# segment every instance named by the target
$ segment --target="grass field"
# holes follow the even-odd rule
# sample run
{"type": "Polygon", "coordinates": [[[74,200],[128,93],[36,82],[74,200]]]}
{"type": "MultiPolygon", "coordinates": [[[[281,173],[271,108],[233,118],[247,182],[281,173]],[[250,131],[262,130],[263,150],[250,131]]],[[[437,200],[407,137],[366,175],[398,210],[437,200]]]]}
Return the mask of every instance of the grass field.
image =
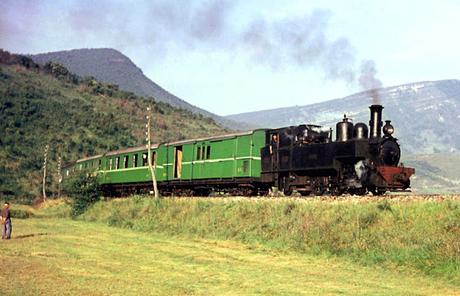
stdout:
{"type": "Polygon", "coordinates": [[[316,256],[287,251],[276,250],[259,244],[246,244],[227,240],[205,239],[194,239],[151,232],[142,232],[111,227],[98,223],[91,223],[63,218],[33,218],[29,219],[17,219],[13,221],[14,238],[9,241],[2,241],[0,247],[2,295],[255,295],[259,294],[274,295],[460,295],[460,287],[437,278],[433,278],[413,269],[372,267],[364,267],[343,258],[332,256],[316,256]]]}
{"type": "Polygon", "coordinates": [[[460,198],[453,196],[440,196],[427,198],[402,196],[389,198],[346,198],[322,200],[318,199],[266,198],[257,199],[239,198],[167,198],[156,200],[139,196],[126,199],[117,199],[107,202],[98,202],[90,208],[79,218],[89,222],[97,222],[128,229],[205,239],[232,240],[251,244],[260,244],[273,249],[296,251],[300,253],[314,255],[328,254],[348,259],[363,265],[400,266],[422,271],[429,275],[449,280],[453,283],[460,285],[460,198]]]}

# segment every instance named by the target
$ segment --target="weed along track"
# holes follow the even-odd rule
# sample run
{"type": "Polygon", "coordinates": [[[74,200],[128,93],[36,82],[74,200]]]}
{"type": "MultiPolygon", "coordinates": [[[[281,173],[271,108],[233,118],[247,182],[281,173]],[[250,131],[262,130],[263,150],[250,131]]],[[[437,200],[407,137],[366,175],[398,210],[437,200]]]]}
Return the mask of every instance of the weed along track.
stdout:
{"type": "Polygon", "coordinates": [[[363,196],[349,195],[343,195],[337,196],[333,195],[311,196],[303,196],[299,195],[285,196],[283,194],[262,196],[232,196],[224,194],[217,194],[209,196],[166,196],[161,198],[167,199],[170,198],[176,199],[205,200],[222,200],[235,201],[239,200],[244,201],[271,201],[275,202],[290,201],[308,202],[319,201],[329,202],[340,201],[345,202],[360,203],[386,201],[403,201],[401,202],[434,201],[440,202],[447,201],[460,201],[460,195],[456,194],[417,194],[405,193],[403,194],[387,194],[379,196],[367,195],[363,196]]]}

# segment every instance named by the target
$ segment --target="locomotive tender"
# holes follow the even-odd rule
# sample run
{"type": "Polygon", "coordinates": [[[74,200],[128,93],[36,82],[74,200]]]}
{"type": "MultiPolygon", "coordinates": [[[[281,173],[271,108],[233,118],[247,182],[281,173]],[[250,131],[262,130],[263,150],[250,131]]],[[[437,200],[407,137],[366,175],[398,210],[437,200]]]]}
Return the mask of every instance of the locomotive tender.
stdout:
{"type": "MultiPolygon", "coordinates": [[[[397,139],[392,136],[394,129],[389,120],[382,127],[382,105],[371,105],[369,127],[364,123],[353,124],[346,116],[336,126],[336,140],[332,141],[332,129],[325,130],[318,125],[303,125],[272,129],[261,129],[245,132],[212,137],[152,145],[152,161],[161,194],[190,195],[207,195],[212,191],[219,191],[242,195],[267,194],[274,186],[289,196],[295,190],[303,195],[341,194],[346,193],[361,195],[372,192],[375,196],[390,191],[406,190],[410,185],[410,177],[416,171],[412,168],[398,166],[401,152],[397,139]]],[[[145,146],[109,152],[105,154],[79,160],[64,169],[64,177],[76,170],[87,170],[96,172],[100,184],[106,195],[123,195],[138,191],[149,191],[151,187],[151,174],[148,168],[147,148],[145,146]]]]}

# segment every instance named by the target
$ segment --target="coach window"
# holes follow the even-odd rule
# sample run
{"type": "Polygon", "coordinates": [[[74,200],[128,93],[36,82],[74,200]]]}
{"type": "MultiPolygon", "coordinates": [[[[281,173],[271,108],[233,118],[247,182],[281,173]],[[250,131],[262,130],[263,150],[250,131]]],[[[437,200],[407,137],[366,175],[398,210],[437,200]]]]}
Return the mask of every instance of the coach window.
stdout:
{"type": "Polygon", "coordinates": [[[202,146],[202,152],[201,159],[203,159],[204,161],[205,157],[205,150],[206,146],[202,146]]]}
{"type": "Polygon", "coordinates": [[[108,164],[108,169],[111,170],[112,170],[112,165],[113,161],[112,158],[110,158],[108,164]]]}
{"type": "Polygon", "coordinates": [[[200,160],[201,152],[201,147],[197,147],[197,154],[196,159],[199,160],[200,160]]]}
{"type": "Polygon", "coordinates": [[[102,159],[99,159],[98,162],[98,169],[101,169],[102,167],[102,159]]]}
{"type": "Polygon", "coordinates": [[[120,169],[120,157],[116,157],[115,160],[115,169],[120,169]]]}
{"type": "Polygon", "coordinates": [[[129,155],[125,155],[123,158],[123,168],[128,168],[129,155]]]}
{"type": "Polygon", "coordinates": [[[152,166],[155,166],[156,164],[156,151],[153,151],[152,154],[152,166]]]}
{"type": "Polygon", "coordinates": [[[134,154],[133,157],[132,162],[132,166],[133,168],[138,166],[137,161],[138,163],[138,154],[134,154]]]}
{"type": "Polygon", "coordinates": [[[211,146],[207,146],[206,155],[206,159],[210,159],[211,151],[211,146]]]}
{"type": "Polygon", "coordinates": [[[148,165],[148,153],[143,153],[142,156],[142,166],[144,166],[144,167],[148,165]]]}

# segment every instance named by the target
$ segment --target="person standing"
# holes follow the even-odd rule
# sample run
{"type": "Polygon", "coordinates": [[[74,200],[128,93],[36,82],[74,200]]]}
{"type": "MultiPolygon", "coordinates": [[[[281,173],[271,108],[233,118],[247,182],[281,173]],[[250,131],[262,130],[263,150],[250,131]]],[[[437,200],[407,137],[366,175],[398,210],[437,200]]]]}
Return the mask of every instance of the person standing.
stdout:
{"type": "Polygon", "coordinates": [[[10,204],[7,202],[5,202],[3,208],[1,212],[2,220],[2,239],[11,239],[12,226],[11,222],[10,211],[10,204]]]}

